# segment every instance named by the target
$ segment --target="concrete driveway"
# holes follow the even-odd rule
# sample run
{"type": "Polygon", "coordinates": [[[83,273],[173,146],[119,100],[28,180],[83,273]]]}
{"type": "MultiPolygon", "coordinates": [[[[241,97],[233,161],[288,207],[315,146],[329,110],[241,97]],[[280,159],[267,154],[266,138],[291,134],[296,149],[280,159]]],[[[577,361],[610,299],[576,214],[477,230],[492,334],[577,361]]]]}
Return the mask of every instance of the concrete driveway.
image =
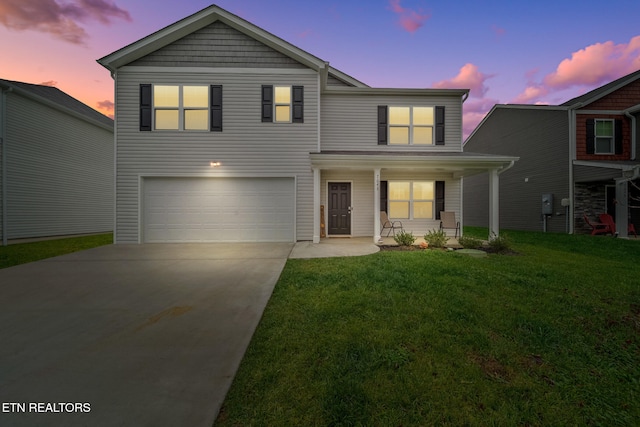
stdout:
{"type": "Polygon", "coordinates": [[[155,244],[151,245],[111,245],[0,270],[0,426],[211,426],[293,245],[285,244],[155,244]]]}

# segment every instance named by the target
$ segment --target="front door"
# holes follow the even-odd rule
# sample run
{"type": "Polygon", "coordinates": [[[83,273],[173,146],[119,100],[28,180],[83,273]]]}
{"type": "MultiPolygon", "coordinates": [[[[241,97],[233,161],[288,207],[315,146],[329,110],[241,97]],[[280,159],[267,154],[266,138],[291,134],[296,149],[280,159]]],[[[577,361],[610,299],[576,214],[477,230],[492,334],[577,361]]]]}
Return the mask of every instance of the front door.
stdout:
{"type": "Polygon", "coordinates": [[[328,202],[328,235],[351,235],[351,183],[329,183],[328,202]]]}

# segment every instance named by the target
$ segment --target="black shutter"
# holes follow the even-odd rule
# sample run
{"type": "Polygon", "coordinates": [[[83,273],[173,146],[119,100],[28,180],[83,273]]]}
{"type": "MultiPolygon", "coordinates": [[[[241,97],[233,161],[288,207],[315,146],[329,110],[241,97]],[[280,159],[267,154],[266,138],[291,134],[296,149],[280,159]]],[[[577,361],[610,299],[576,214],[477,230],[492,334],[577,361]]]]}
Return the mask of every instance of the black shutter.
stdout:
{"type": "Polygon", "coordinates": [[[615,123],[615,131],[614,135],[615,141],[615,154],[623,154],[623,148],[622,127],[622,121],[616,118],[615,123]]]}
{"type": "Polygon", "coordinates": [[[222,85],[210,85],[210,130],[213,132],[222,132],[222,85]]]}
{"type": "Polygon", "coordinates": [[[387,136],[388,114],[388,110],[387,106],[378,106],[378,145],[387,145],[387,136]]]}
{"type": "Polygon", "coordinates": [[[586,154],[595,154],[595,119],[586,119],[586,154]]]}
{"type": "Polygon", "coordinates": [[[140,84],[140,112],[139,131],[152,131],[152,95],[151,84],[140,84]]]}
{"type": "Polygon", "coordinates": [[[380,211],[383,211],[388,213],[388,182],[386,181],[380,181],[380,211]]]}
{"type": "Polygon", "coordinates": [[[262,85],[262,97],[261,101],[262,111],[261,113],[262,117],[262,122],[273,122],[273,86],[269,85],[262,85]]]}
{"type": "Polygon", "coordinates": [[[435,144],[438,145],[445,145],[445,106],[435,106],[435,129],[436,133],[435,144]]]}
{"type": "Polygon", "coordinates": [[[304,86],[292,86],[292,109],[293,107],[292,122],[295,123],[303,123],[304,109],[303,110],[304,98],[304,86]]]}
{"type": "Polygon", "coordinates": [[[445,210],[445,181],[435,181],[435,200],[436,220],[440,220],[441,218],[440,212],[445,210]]]}

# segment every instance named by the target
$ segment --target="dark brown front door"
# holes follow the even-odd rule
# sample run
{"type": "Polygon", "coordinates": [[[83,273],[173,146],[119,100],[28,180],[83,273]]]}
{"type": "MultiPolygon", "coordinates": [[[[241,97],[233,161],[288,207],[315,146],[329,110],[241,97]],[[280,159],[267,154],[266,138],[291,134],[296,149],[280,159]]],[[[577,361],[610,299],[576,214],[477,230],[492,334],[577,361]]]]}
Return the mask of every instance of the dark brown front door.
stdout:
{"type": "Polygon", "coordinates": [[[328,235],[351,235],[351,183],[329,183],[328,218],[328,235]]]}

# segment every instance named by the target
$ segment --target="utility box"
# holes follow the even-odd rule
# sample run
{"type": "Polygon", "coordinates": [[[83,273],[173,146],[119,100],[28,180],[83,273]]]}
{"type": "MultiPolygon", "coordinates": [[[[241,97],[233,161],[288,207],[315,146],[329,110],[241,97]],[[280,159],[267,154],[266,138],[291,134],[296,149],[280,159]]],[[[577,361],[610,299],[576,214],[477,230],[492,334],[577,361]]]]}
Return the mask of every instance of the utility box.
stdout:
{"type": "Polygon", "coordinates": [[[553,194],[551,193],[544,193],[546,194],[542,194],[542,215],[553,215],[553,194]]]}

